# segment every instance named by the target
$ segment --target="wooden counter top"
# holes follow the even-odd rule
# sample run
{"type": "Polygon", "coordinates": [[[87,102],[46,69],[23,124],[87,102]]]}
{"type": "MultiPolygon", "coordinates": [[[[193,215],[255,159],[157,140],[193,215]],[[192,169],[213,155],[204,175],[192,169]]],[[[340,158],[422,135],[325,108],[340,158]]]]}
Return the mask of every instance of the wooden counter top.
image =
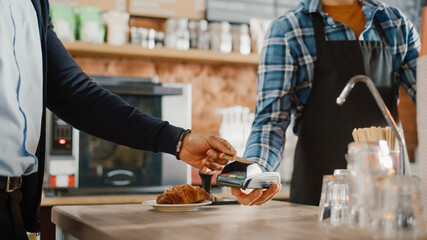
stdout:
{"type": "Polygon", "coordinates": [[[152,240],[159,239],[211,240],[226,239],[234,240],[241,239],[326,239],[371,239],[365,234],[359,232],[355,233],[343,228],[334,229],[323,227],[317,223],[317,207],[294,204],[278,201],[271,201],[261,206],[250,207],[238,205],[206,206],[194,212],[157,212],[150,206],[140,204],[114,205],[70,206],[57,206],[52,209],[52,222],[64,231],[81,240],[90,239],[116,240],[121,239],[131,240],[136,239],[148,239],[152,240]]]}

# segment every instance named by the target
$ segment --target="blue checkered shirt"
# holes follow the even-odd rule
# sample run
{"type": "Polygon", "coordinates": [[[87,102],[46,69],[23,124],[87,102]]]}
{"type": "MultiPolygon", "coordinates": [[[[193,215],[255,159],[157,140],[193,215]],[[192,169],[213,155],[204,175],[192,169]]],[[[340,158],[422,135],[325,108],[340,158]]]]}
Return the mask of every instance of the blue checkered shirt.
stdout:
{"type": "MultiPolygon", "coordinates": [[[[285,132],[290,122],[291,113],[295,115],[295,124],[293,130],[297,134],[298,119],[303,111],[309,95],[314,77],[314,69],[316,62],[316,49],[313,26],[309,13],[318,12],[323,16],[327,40],[357,40],[353,31],[350,27],[333,20],[331,16],[323,12],[320,0],[305,0],[292,10],[275,20],[271,25],[266,35],[258,69],[257,96],[257,102],[255,112],[255,117],[250,135],[248,139],[244,157],[258,163],[267,171],[275,171],[279,165],[285,142],[285,132]]],[[[366,23],[365,28],[358,40],[380,41],[380,37],[375,29],[373,22],[373,16],[377,17],[385,31],[391,45],[394,58],[394,71],[400,84],[414,101],[416,96],[416,61],[420,47],[419,36],[414,26],[401,11],[384,3],[373,0],[361,0],[362,9],[366,17],[366,23]]]]}

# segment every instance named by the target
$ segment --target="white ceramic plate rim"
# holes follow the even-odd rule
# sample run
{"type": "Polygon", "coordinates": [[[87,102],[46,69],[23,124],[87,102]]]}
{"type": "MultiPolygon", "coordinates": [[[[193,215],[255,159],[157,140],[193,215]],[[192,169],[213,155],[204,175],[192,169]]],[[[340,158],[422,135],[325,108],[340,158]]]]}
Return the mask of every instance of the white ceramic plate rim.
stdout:
{"type": "Polygon", "coordinates": [[[203,202],[188,204],[158,204],[157,205],[156,200],[150,200],[142,202],[142,204],[151,206],[156,207],[168,207],[173,208],[190,207],[194,207],[208,205],[212,203],[212,201],[208,200],[203,201],[203,202]]]}

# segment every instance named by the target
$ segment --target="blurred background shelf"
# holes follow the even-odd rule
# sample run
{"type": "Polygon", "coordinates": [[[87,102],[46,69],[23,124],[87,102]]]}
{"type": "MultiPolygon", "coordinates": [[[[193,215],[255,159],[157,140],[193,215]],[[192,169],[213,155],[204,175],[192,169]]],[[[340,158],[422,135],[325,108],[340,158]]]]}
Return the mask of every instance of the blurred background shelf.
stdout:
{"type": "Polygon", "coordinates": [[[107,44],[95,44],[83,42],[74,42],[70,43],[63,43],[72,56],[107,57],[141,58],[153,60],[183,61],[188,62],[197,62],[223,64],[257,65],[259,61],[259,55],[255,53],[252,53],[248,55],[243,55],[237,52],[227,53],[223,53],[211,51],[192,49],[186,51],[166,48],[158,48],[150,49],[131,45],[119,46],[115,46],[107,44]]]}

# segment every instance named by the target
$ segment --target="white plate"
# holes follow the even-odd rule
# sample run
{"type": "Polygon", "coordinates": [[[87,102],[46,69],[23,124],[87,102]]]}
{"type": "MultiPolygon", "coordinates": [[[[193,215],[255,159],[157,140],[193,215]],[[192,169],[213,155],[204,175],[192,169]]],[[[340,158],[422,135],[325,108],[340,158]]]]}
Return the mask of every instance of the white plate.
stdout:
{"type": "Polygon", "coordinates": [[[194,211],[198,210],[201,206],[208,205],[212,203],[212,201],[208,200],[202,201],[204,202],[189,204],[158,204],[157,205],[156,200],[147,200],[149,201],[145,201],[141,204],[152,206],[155,210],[159,211],[170,212],[192,211],[194,211]]]}

